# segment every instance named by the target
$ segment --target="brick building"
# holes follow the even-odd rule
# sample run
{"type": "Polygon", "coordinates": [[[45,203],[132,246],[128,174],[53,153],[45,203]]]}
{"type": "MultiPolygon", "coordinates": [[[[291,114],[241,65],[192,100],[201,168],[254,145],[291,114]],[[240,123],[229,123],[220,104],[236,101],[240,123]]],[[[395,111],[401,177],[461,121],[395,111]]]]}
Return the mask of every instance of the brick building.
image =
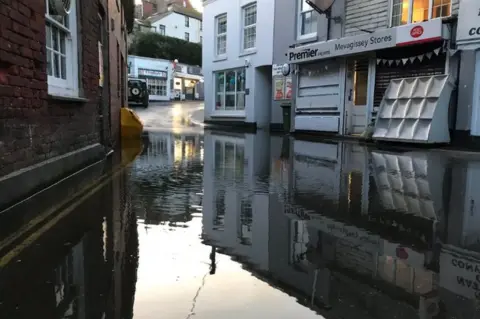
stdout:
{"type": "Polygon", "coordinates": [[[195,9],[192,5],[190,0],[142,0],[141,4],[137,5],[136,16],[139,19],[146,18],[156,13],[165,12],[170,4],[174,4],[191,9],[195,9]]]}
{"type": "Polygon", "coordinates": [[[0,194],[0,211],[5,207],[94,162],[103,159],[109,148],[114,146],[119,138],[119,110],[125,95],[124,78],[126,43],[126,20],[133,18],[133,0],[72,0],[69,14],[63,17],[55,12],[55,4],[59,0],[0,0],[0,194]],[[124,7],[132,8],[125,12],[124,7]],[[101,59],[99,52],[104,52],[101,59]]]}

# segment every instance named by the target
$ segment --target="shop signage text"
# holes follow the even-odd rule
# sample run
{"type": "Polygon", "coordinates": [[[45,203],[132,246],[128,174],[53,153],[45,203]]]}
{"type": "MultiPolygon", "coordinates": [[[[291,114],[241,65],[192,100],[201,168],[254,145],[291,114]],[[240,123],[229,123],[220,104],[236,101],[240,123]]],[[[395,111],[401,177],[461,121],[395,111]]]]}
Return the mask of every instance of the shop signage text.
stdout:
{"type": "Polygon", "coordinates": [[[480,46],[480,2],[477,0],[462,0],[460,4],[459,14],[458,18],[457,33],[456,37],[458,45],[466,44],[470,44],[474,43],[480,46]]]}
{"type": "Polygon", "coordinates": [[[312,44],[292,49],[288,51],[287,56],[290,62],[297,63],[328,58],[377,50],[385,49],[397,46],[403,46],[439,40],[442,40],[442,32],[443,28],[441,19],[434,19],[429,21],[401,26],[377,31],[371,34],[365,34],[312,44]]]}
{"type": "Polygon", "coordinates": [[[297,48],[289,51],[288,58],[290,62],[300,62],[324,58],[328,58],[332,57],[358,53],[391,47],[395,45],[395,32],[391,29],[376,32],[376,35],[363,35],[351,37],[314,44],[304,48],[297,48]]]}
{"type": "Polygon", "coordinates": [[[165,71],[153,70],[147,69],[143,69],[139,68],[138,71],[138,75],[141,76],[159,77],[163,78],[167,78],[167,72],[165,71]]]}
{"type": "Polygon", "coordinates": [[[480,264],[478,261],[470,260],[466,258],[458,257],[452,254],[442,252],[440,259],[440,285],[454,293],[467,298],[480,298],[480,264]]]}

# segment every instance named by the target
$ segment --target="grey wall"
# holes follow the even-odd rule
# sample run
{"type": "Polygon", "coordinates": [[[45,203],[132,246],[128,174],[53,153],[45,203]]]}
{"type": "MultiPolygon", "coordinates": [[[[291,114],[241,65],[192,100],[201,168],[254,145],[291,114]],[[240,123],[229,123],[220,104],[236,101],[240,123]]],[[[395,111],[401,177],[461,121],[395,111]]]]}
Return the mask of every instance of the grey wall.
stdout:
{"type": "MultiPolygon", "coordinates": [[[[327,19],[322,15],[318,15],[317,36],[306,40],[298,41],[296,38],[297,32],[296,28],[297,24],[296,17],[298,1],[294,0],[276,0],[275,4],[274,17],[273,52],[273,64],[283,64],[288,62],[286,54],[290,45],[297,44],[295,45],[305,44],[311,42],[323,41],[327,40],[327,19]]],[[[271,124],[277,124],[282,123],[282,111],[280,106],[281,102],[278,101],[272,101],[271,124]]],[[[344,22],[345,2],[346,0],[336,0],[332,8],[332,17],[337,16],[341,16],[344,22]]],[[[332,19],[330,27],[330,39],[343,37],[343,23],[336,24],[332,19]]],[[[293,91],[295,97],[295,89],[296,79],[293,75],[293,91]]],[[[271,96],[273,100],[273,90],[271,90],[271,96]]]]}
{"type": "Polygon", "coordinates": [[[389,6],[390,0],[346,0],[345,15],[345,36],[350,36],[358,34],[364,34],[365,32],[358,29],[375,31],[375,30],[388,27],[388,19],[390,10],[389,6]]]}
{"type": "Polygon", "coordinates": [[[458,94],[457,111],[456,130],[470,130],[471,126],[472,107],[473,101],[472,102],[473,97],[475,70],[475,51],[460,51],[461,56],[459,80],[458,85],[458,94]]]}

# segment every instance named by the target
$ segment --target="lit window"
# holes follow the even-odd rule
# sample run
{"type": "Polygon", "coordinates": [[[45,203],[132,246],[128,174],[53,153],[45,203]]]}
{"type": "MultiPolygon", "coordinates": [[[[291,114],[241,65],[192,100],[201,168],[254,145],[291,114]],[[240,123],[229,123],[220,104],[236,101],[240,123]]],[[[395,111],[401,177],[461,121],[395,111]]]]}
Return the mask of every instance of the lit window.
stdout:
{"type": "Polygon", "coordinates": [[[224,15],[218,16],[216,19],[216,55],[222,55],[226,54],[227,32],[227,16],[225,13],[224,15]]]}
{"type": "Polygon", "coordinates": [[[218,72],[215,73],[215,110],[221,110],[233,111],[236,110],[245,110],[245,68],[240,69],[236,69],[218,72]]]}
{"type": "Polygon", "coordinates": [[[435,18],[446,17],[451,15],[451,0],[393,0],[392,15],[392,27],[398,26],[411,23],[416,23],[426,21],[435,18]]]}
{"type": "Polygon", "coordinates": [[[257,12],[257,8],[256,3],[243,7],[243,49],[246,50],[255,48],[256,42],[256,32],[257,12]]]}
{"type": "Polygon", "coordinates": [[[48,90],[49,94],[65,96],[78,96],[79,92],[78,87],[78,69],[77,46],[77,25],[76,0],[71,0],[71,11],[67,16],[63,17],[56,15],[55,8],[50,3],[50,1],[46,0],[46,10],[45,14],[46,28],[46,50],[47,60],[48,90]]]}
{"type": "Polygon", "coordinates": [[[298,11],[298,28],[297,26],[298,33],[298,37],[305,37],[314,36],[317,31],[317,15],[310,5],[304,0],[299,0],[298,11]]]}

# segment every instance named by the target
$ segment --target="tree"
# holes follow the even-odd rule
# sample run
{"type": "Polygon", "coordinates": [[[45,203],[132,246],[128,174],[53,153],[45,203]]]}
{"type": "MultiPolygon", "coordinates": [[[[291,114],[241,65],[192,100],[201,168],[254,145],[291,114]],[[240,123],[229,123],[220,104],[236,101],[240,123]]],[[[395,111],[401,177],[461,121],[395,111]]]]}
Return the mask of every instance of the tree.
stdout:
{"type": "Polygon", "coordinates": [[[171,61],[177,59],[182,63],[201,66],[202,60],[202,48],[200,44],[194,43],[171,37],[165,36],[152,32],[140,32],[135,35],[135,37],[129,49],[129,54],[146,57],[156,58],[169,60],[171,61]]]}

